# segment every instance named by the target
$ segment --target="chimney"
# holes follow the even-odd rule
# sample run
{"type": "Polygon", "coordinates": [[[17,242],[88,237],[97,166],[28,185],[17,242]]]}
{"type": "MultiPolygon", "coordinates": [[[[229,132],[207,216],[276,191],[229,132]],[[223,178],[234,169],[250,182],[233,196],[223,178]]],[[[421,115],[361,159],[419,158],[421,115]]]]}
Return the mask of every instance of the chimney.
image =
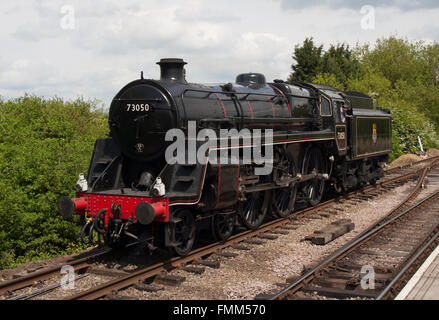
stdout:
{"type": "Polygon", "coordinates": [[[184,65],[188,64],[182,59],[176,58],[166,58],[161,60],[156,64],[160,65],[161,71],[161,76],[160,80],[165,81],[174,81],[186,83],[184,65]]]}

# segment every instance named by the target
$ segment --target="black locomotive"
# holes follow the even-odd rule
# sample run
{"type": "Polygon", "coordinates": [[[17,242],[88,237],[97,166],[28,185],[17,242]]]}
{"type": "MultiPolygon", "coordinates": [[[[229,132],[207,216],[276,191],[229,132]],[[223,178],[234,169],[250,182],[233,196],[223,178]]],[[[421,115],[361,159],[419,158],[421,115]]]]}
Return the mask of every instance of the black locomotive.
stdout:
{"type": "Polygon", "coordinates": [[[161,80],[139,79],[126,85],[113,99],[109,116],[110,138],[97,139],[86,180],[82,175],[77,183],[77,198],[62,197],[58,204],[60,214],[68,218],[75,213],[84,217],[86,224],[83,230],[84,236],[98,232],[109,245],[141,244],[151,249],[164,246],[173,249],[179,256],[188,253],[195,242],[197,221],[210,221],[213,235],[221,241],[232,235],[237,224],[250,228],[259,228],[268,212],[278,218],[292,214],[298,204],[318,205],[326,191],[330,188],[340,193],[376,182],[383,174],[382,167],[391,151],[391,116],[389,111],[373,107],[373,101],[369,96],[355,92],[342,92],[331,87],[300,82],[288,83],[278,80],[268,84],[262,74],[252,73],[238,75],[235,83],[212,85],[187,83],[183,59],[162,59],[159,63],[161,70],[161,80]],[[167,134],[172,129],[179,129],[185,137],[184,162],[168,163],[166,155],[173,141],[167,141],[167,134]],[[273,153],[268,157],[272,170],[263,175],[256,174],[262,163],[244,160],[245,150],[270,146],[273,153]],[[262,137],[259,144],[241,134],[235,139],[223,137],[218,133],[225,129],[240,132],[247,130],[273,130],[272,138],[262,137]],[[203,151],[206,160],[193,162],[188,161],[205,143],[191,136],[191,130],[201,131],[206,129],[218,134],[203,151]],[[227,152],[230,161],[234,149],[234,162],[208,161],[212,152],[227,152]]]}

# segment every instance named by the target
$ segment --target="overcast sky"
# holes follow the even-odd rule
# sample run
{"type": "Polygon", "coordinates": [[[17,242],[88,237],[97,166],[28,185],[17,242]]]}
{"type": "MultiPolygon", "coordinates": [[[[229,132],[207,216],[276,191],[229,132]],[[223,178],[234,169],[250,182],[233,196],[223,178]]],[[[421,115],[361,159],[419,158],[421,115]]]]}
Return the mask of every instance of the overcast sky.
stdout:
{"type": "Polygon", "coordinates": [[[79,96],[98,99],[108,107],[112,98],[123,85],[139,77],[142,69],[146,77],[157,79],[159,75],[159,68],[155,63],[162,57],[178,57],[187,60],[187,80],[193,82],[232,82],[238,73],[253,71],[264,73],[268,80],[285,79],[290,71],[294,46],[303,42],[306,37],[313,37],[317,43],[327,46],[332,43],[345,42],[353,46],[357,43],[374,43],[377,38],[394,34],[413,40],[439,41],[439,1],[394,0],[374,1],[336,0],[332,1],[300,0],[225,0],[218,1],[198,0],[173,1],[169,0],[98,0],[94,1],[78,0],[1,0],[0,7],[0,95],[7,98],[21,96],[26,92],[49,97],[56,96],[72,99],[79,96]],[[371,30],[371,12],[368,6],[374,7],[375,25],[371,30]]]}

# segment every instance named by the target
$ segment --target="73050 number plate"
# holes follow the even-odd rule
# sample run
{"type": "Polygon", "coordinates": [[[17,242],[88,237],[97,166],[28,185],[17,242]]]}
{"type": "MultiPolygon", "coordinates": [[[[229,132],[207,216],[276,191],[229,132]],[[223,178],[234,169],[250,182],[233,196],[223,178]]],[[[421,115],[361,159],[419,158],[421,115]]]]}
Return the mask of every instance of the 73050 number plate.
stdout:
{"type": "Polygon", "coordinates": [[[126,105],[126,111],[129,112],[146,112],[150,111],[150,105],[148,104],[139,104],[129,103],[127,104],[126,105]]]}

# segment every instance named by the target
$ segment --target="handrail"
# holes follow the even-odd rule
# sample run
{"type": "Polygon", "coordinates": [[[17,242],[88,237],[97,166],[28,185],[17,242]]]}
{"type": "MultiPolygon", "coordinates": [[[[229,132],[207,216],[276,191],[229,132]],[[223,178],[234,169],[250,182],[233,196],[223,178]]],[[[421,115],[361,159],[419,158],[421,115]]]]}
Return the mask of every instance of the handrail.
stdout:
{"type": "Polygon", "coordinates": [[[252,95],[268,97],[276,97],[280,95],[276,94],[265,93],[249,92],[245,92],[227,91],[207,90],[188,88],[182,91],[181,98],[183,99],[185,94],[190,91],[194,92],[207,93],[207,96],[203,98],[208,98],[209,96],[213,94],[234,95],[245,95],[245,97],[240,100],[244,100],[248,98],[248,96],[252,95]]]}

